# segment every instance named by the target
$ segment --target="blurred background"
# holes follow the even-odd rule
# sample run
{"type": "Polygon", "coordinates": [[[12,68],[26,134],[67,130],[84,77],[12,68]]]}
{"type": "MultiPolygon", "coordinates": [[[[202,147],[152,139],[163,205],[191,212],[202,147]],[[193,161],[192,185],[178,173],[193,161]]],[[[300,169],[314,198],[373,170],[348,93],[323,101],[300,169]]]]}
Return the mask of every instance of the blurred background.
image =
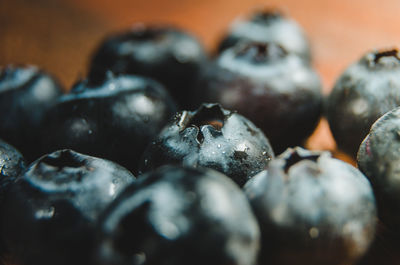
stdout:
{"type": "MultiPolygon", "coordinates": [[[[329,92],[340,73],[349,65],[370,49],[398,46],[400,42],[399,24],[400,0],[394,0],[275,0],[212,0],[149,0],[143,1],[131,0],[0,0],[0,65],[11,64],[35,64],[56,75],[68,90],[78,78],[85,77],[90,56],[97,45],[107,34],[129,28],[135,22],[167,23],[176,25],[197,35],[210,52],[233,20],[239,16],[243,16],[260,7],[278,7],[295,20],[306,30],[313,47],[313,62],[323,81],[325,94],[329,92]]],[[[311,138],[308,144],[309,148],[335,150],[335,145],[325,121],[322,121],[316,132],[311,138]]]]}

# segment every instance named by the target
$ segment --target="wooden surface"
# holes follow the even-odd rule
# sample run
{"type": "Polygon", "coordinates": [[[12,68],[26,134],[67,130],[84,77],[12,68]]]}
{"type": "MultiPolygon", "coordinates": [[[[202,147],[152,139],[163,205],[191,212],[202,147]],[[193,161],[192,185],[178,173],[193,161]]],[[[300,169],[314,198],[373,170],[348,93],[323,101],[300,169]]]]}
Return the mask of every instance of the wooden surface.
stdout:
{"type": "MultiPolygon", "coordinates": [[[[231,22],[238,16],[247,14],[254,8],[266,6],[275,6],[282,9],[301,24],[310,37],[313,48],[314,65],[320,74],[323,81],[325,94],[330,90],[335,80],[348,64],[356,60],[365,52],[374,48],[397,46],[400,42],[399,17],[400,1],[396,0],[301,0],[273,0],[269,1],[251,0],[168,0],[150,0],[144,1],[122,0],[0,0],[0,65],[12,63],[25,63],[36,64],[55,74],[68,89],[79,78],[85,76],[89,57],[99,41],[108,33],[127,28],[135,22],[163,22],[175,24],[192,32],[200,38],[210,51],[231,22]]],[[[322,120],[321,124],[308,143],[309,148],[335,150],[335,144],[330,134],[326,121],[322,120]]],[[[352,162],[345,157],[339,155],[342,159],[352,162]]]]}

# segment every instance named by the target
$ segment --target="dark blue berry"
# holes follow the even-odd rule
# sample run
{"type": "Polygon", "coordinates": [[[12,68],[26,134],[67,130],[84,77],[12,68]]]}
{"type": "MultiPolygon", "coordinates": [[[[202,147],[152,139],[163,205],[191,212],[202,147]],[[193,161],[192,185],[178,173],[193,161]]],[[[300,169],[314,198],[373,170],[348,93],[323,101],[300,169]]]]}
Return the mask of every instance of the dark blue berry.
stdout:
{"type": "Polygon", "coordinates": [[[185,32],[170,26],[148,26],[141,24],[137,24],[129,31],[120,33],[106,38],[101,44],[93,56],[89,75],[91,80],[95,82],[103,80],[108,70],[116,74],[125,73],[143,75],[155,79],[163,84],[180,106],[185,109],[192,109],[198,107],[193,105],[194,98],[193,94],[198,75],[206,59],[206,55],[203,48],[196,38],[185,32]]]}
{"type": "Polygon", "coordinates": [[[215,63],[207,68],[199,82],[199,96],[205,102],[219,102],[223,107],[234,110],[250,120],[263,131],[270,141],[274,151],[278,154],[282,152],[288,147],[302,145],[305,140],[314,130],[319,121],[322,110],[322,92],[320,80],[316,72],[306,64],[297,56],[289,53],[279,45],[272,43],[250,42],[246,43],[240,43],[226,50],[216,59],[215,63]]]}
{"type": "Polygon", "coordinates": [[[4,68],[0,68],[0,137],[20,150],[28,161],[32,161],[36,159],[41,155],[39,141],[41,135],[47,134],[47,132],[42,130],[41,123],[44,114],[53,103],[62,93],[62,89],[59,83],[53,77],[34,66],[10,66],[4,68]]]}
{"type": "Polygon", "coordinates": [[[332,265],[343,264],[354,264],[367,250],[375,236],[376,214],[375,198],[370,184],[365,176],[359,170],[344,162],[332,158],[328,152],[314,152],[299,148],[287,150],[268,165],[268,169],[253,177],[245,186],[245,191],[260,225],[262,236],[262,246],[258,265],[273,264],[287,265],[292,264],[307,264],[311,265],[324,264],[332,265]]]}
{"type": "Polygon", "coordinates": [[[61,150],[42,157],[30,165],[27,170],[10,188],[5,197],[4,205],[2,213],[7,218],[3,218],[1,226],[1,234],[5,239],[5,244],[12,257],[12,261],[16,264],[45,265],[89,264],[95,237],[95,228],[98,216],[104,210],[123,188],[132,182],[134,178],[129,171],[116,164],[109,161],[80,154],[70,150],[61,150]]]}
{"type": "Polygon", "coordinates": [[[358,62],[356,62],[346,69],[337,81],[327,100],[327,116],[330,128],[338,146],[342,150],[355,157],[362,141],[368,133],[371,126],[378,118],[387,112],[400,105],[400,56],[397,49],[367,52],[358,62]]]}
{"type": "MultiPolygon", "coordinates": [[[[0,225],[3,218],[8,218],[3,213],[3,202],[5,193],[9,190],[10,185],[19,177],[26,167],[25,159],[23,157],[20,152],[10,145],[0,139],[0,225]]],[[[0,255],[4,255],[3,237],[0,234],[0,255]]],[[[0,260],[2,259],[0,256],[0,260]]]]}
{"type": "Polygon", "coordinates": [[[64,148],[70,148],[83,153],[108,159],[118,163],[132,171],[136,171],[140,157],[148,143],[155,137],[176,111],[176,106],[164,88],[158,83],[150,79],[137,76],[127,75],[114,76],[110,75],[101,85],[93,85],[85,81],[80,82],[72,89],[71,93],[60,98],[55,106],[47,112],[43,127],[50,133],[43,136],[43,148],[45,153],[64,148]]]}
{"type": "Polygon", "coordinates": [[[290,18],[285,16],[282,12],[277,9],[266,9],[264,10],[258,10],[245,19],[238,19],[232,24],[227,34],[221,42],[218,48],[220,53],[242,41],[271,42],[281,45],[285,50],[302,58],[305,62],[309,62],[311,59],[311,54],[309,41],[305,33],[298,23],[290,18]]]}
{"type": "Polygon", "coordinates": [[[97,253],[98,264],[111,265],[131,264],[152,265],[188,264],[195,265],[219,265],[223,264],[238,265],[254,265],[259,247],[259,228],[248,203],[242,191],[227,177],[213,170],[203,169],[184,168],[173,166],[166,166],[145,175],[135,183],[131,185],[110,205],[101,219],[100,224],[102,235],[97,253]]]}
{"type": "Polygon", "coordinates": [[[400,159],[399,146],[400,148],[400,108],[396,108],[378,119],[373,125],[369,133],[360,146],[357,157],[357,162],[360,169],[369,179],[373,186],[377,201],[378,208],[378,212],[381,222],[394,234],[400,235],[400,230],[399,226],[400,220],[400,165],[398,162],[400,159]]]}
{"type": "Polygon", "coordinates": [[[251,177],[264,169],[274,154],[268,140],[260,130],[256,127],[249,120],[234,112],[223,109],[219,104],[203,104],[200,108],[195,111],[185,111],[178,113],[175,117],[163,130],[157,137],[147,148],[141,162],[141,172],[149,171],[166,164],[179,164],[192,167],[206,167],[215,169],[225,174],[234,180],[238,185],[242,185],[251,177]]]}

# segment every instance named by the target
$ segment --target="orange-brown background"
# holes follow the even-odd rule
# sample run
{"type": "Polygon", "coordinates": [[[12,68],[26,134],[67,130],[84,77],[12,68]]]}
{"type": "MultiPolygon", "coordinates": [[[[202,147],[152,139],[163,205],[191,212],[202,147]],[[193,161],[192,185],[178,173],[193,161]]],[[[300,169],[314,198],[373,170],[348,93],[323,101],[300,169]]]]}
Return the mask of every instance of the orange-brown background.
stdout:
{"type": "MultiPolygon", "coordinates": [[[[165,22],[175,24],[198,35],[209,50],[213,48],[220,35],[226,30],[230,22],[239,15],[244,15],[256,7],[271,6],[278,6],[301,24],[310,37],[313,48],[314,65],[321,75],[326,93],[330,90],[336,78],[348,64],[356,60],[365,52],[374,48],[396,46],[400,44],[400,0],[272,0],[268,1],[252,0],[151,0],[144,1],[133,0],[0,0],[0,65],[11,63],[23,63],[36,64],[53,73],[69,88],[77,78],[85,76],[90,54],[100,40],[108,33],[127,28],[134,22],[165,22]]],[[[309,147],[316,149],[328,149],[333,150],[335,146],[324,120],[309,142],[309,147]]]]}

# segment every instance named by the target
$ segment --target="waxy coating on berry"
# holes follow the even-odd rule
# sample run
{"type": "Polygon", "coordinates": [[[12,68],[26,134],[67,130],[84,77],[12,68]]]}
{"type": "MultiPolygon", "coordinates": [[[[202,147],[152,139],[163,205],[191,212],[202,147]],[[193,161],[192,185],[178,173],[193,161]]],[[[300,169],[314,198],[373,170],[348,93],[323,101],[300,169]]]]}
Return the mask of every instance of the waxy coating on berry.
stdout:
{"type": "Polygon", "coordinates": [[[234,110],[250,120],[263,131],[270,141],[275,153],[279,154],[287,148],[302,145],[306,138],[311,135],[318,123],[322,110],[322,91],[320,79],[315,71],[306,64],[297,56],[289,53],[279,45],[272,43],[248,42],[238,44],[224,51],[209,68],[205,70],[199,82],[199,88],[200,98],[205,102],[219,102],[223,107],[234,110]]]}
{"type": "Polygon", "coordinates": [[[254,124],[244,117],[234,112],[224,109],[219,104],[203,104],[200,108],[195,111],[185,111],[178,113],[173,121],[169,123],[151,144],[147,148],[143,156],[140,168],[141,172],[146,172],[166,164],[180,164],[192,167],[206,167],[214,169],[225,174],[234,180],[237,184],[242,186],[247,180],[265,168],[268,163],[274,154],[268,140],[261,131],[254,124]]]}
{"type": "Polygon", "coordinates": [[[34,66],[14,66],[10,65],[4,68],[0,68],[0,138],[11,144],[21,151],[24,156],[28,161],[32,161],[36,159],[41,155],[39,151],[40,149],[39,140],[41,135],[48,133],[42,130],[41,126],[41,122],[45,112],[62,93],[62,88],[55,78],[34,66]]]}
{"type": "Polygon", "coordinates": [[[365,176],[358,170],[345,162],[332,158],[328,152],[318,152],[297,148],[288,150],[270,162],[266,171],[261,172],[255,176],[245,185],[244,189],[259,222],[262,233],[262,247],[259,261],[259,265],[270,264],[308,264],[312,265],[323,264],[352,264],[365,253],[375,236],[376,214],[375,198],[370,184],[365,176]]]}
{"type": "Polygon", "coordinates": [[[130,264],[155,265],[183,264],[200,265],[219,265],[223,264],[240,265],[254,265],[256,260],[259,247],[259,230],[257,222],[243,193],[232,180],[218,172],[208,169],[185,168],[174,166],[164,166],[143,176],[124,190],[105,212],[100,220],[101,238],[97,254],[97,264],[106,265],[126,265],[130,264]]]}
{"type": "Polygon", "coordinates": [[[168,91],[181,107],[185,109],[192,109],[198,107],[193,105],[193,100],[194,86],[197,81],[198,75],[204,63],[208,59],[202,46],[196,38],[185,32],[171,26],[135,24],[130,31],[120,33],[106,38],[94,54],[92,59],[89,77],[93,82],[98,82],[104,79],[107,71],[110,71],[116,74],[125,73],[142,75],[155,79],[164,85],[168,91]]]}
{"type": "Polygon", "coordinates": [[[282,46],[287,51],[302,58],[305,62],[309,62],[311,59],[311,54],[309,41],[303,30],[298,23],[284,15],[282,12],[277,9],[266,9],[264,10],[258,10],[252,14],[246,19],[239,19],[234,22],[230,28],[226,36],[221,42],[218,48],[219,52],[220,53],[242,41],[272,42],[282,46]]]}
{"type": "Polygon", "coordinates": [[[60,150],[42,157],[30,165],[25,173],[10,187],[10,191],[6,193],[3,214],[8,217],[2,220],[1,233],[5,239],[5,244],[17,264],[46,265],[89,264],[95,237],[95,226],[99,215],[127,185],[134,181],[133,175],[126,169],[110,161],[88,156],[69,150],[60,150]]]}
{"type": "Polygon", "coordinates": [[[393,233],[400,235],[400,229],[398,225],[400,221],[400,179],[400,155],[399,151],[400,143],[400,109],[399,107],[387,113],[376,121],[371,128],[369,133],[361,144],[357,156],[357,162],[360,169],[369,179],[373,186],[377,201],[378,208],[378,212],[381,222],[393,233]]]}
{"type": "Polygon", "coordinates": [[[138,165],[139,159],[149,142],[155,137],[176,111],[176,105],[160,83],[149,79],[131,75],[123,75],[117,76],[109,75],[102,85],[92,85],[87,80],[79,83],[72,89],[71,93],[60,98],[52,109],[48,111],[45,119],[44,126],[51,133],[43,138],[44,153],[64,148],[70,148],[83,153],[108,159],[120,164],[135,173],[138,165]]]}
{"type": "Polygon", "coordinates": [[[400,105],[400,55],[398,49],[389,49],[385,50],[378,50],[367,53],[357,62],[353,64],[340,76],[335,85],[327,100],[327,116],[330,128],[339,148],[354,157],[355,157],[362,141],[368,133],[371,126],[382,115],[400,105]]]}

